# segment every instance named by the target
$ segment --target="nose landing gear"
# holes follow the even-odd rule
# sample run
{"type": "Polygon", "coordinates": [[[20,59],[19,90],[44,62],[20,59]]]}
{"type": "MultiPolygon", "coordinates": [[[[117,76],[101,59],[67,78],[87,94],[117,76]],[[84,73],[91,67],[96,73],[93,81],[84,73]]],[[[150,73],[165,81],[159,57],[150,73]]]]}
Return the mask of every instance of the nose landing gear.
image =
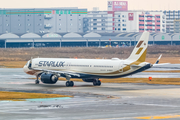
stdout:
{"type": "Polygon", "coordinates": [[[35,84],[39,84],[40,80],[39,82],[39,76],[38,74],[36,78],[38,79],[35,80],[35,84]]]}
{"type": "Polygon", "coordinates": [[[39,80],[35,80],[35,84],[39,84],[39,80]]]}

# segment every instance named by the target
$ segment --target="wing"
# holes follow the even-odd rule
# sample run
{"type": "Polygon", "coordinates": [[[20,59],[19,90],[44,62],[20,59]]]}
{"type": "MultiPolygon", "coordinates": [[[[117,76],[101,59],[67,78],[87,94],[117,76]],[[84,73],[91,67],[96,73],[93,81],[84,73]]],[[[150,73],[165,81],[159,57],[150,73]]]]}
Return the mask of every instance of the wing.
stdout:
{"type": "Polygon", "coordinates": [[[36,70],[44,72],[47,72],[55,74],[61,74],[62,75],[63,74],[65,76],[69,76],[67,77],[74,76],[80,77],[80,75],[74,72],[64,71],[60,71],[48,70],[44,69],[32,68],[32,70],[36,70]]]}

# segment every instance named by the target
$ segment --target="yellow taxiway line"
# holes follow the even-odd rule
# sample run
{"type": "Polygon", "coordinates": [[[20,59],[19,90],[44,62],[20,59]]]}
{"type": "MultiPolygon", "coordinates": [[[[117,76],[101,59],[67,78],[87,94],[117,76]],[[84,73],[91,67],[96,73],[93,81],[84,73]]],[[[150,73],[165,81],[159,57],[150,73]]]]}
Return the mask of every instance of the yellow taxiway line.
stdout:
{"type": "Polygon", "coordinates": [[[177,118],[180,118],[180,115],[166,115],[164,116],[152,116],[140,117],[136,117],[136,119],[139,119],[150,120],[163,119],[177,118]]]}

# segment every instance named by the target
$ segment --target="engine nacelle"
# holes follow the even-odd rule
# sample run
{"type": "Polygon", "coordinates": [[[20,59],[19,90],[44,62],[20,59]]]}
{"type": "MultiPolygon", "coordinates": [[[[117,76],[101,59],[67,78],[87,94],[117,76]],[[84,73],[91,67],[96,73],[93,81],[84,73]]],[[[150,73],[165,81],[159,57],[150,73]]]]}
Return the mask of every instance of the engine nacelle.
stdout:
{"type": "Polygon", "coordinates": [[[92,82],[97,79],[91,78],[87,78],[85,79],[81,79],[85,82],[92,82]]]}
{"type": "Polygon", "coordinates": [[[49,74],[43,73],[41,76],[41,81],[46,84],[54,84],[58,81],[58,77],[57,76],[53,74],[49,74]]]}

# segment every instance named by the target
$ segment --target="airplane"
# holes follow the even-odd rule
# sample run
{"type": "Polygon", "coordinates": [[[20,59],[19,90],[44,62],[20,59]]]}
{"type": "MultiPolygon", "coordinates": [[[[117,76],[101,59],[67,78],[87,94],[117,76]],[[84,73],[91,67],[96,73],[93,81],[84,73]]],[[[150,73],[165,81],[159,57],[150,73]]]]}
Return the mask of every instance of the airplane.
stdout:
{"type": "Polygon", "coordinates": [[[106,59],[79,59],[57,58],[36,58],[29,60],[25,66],[23,68],[24,72],[31,75],[35,75],[37,79],[35,80],[35,84],[39,84],[39,76],[40,78],[42,83],[49,84],[55,84],[58,80],[59,77],[65,77],[67,81],[65,86],[70,87],[74,86],[74,82],[69,79],[74,78],[82,79],[85,82],[92,82],[94,86],[100,86],[101,84],[100,78],[110,78],[108,79],[124,77],[135,74],[136,73],[141,72],[150,68],[154,65],[157,65],[161,56],[159,58],[155,63],[156,64],[150,64],[152,63],[145,62],[147,49],[148,45],[149,36],[149,32],[143,32],[143,33],[135,47],[132,52],[128,59],[122,60],[118,58],[106,59]]]}

